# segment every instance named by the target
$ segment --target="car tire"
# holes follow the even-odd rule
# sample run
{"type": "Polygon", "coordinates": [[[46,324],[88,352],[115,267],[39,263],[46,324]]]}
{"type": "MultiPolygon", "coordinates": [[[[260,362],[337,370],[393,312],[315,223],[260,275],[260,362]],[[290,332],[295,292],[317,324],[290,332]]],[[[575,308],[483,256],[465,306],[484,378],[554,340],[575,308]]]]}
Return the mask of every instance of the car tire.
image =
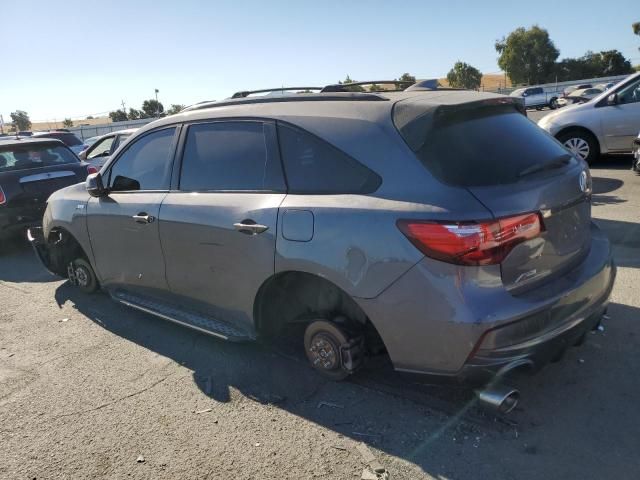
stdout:
{"type": "Polygon", "coordinates": [[[323,376],[334,381],[339,381],[345,379],[350,373],[343,368],[340,351],[340,346],[344,344],[348,343],[348,337],[340,328],[333,323],[325,320],[315,320],[310,323],[305,330],[304,339],[304,345],[307,358],[315,370],[323,376]]]}
{"type": "Polygon", "coordinates": [[[550,109],[554,110],[558,108],[557,97],[556,99],[555,97],[550,99],[549,105],[548,105],[550,109]]]}
{"type": "Polygon", "coordinates": [[[94,271],[89,262],[83,258],[79,258],[73,261],[73,269],[76,279],[76,283],[82,292],[87,293],[94,293],[98,288],[98,281],[94,271]]]}
{"type": "Polygon", "coordinates": [[[591,165],[599,158],[599,145],[595,137],[587,131],[581,130],[571,130],[562,133],[556,138],[575,155],[581,158],[591,165]]]}

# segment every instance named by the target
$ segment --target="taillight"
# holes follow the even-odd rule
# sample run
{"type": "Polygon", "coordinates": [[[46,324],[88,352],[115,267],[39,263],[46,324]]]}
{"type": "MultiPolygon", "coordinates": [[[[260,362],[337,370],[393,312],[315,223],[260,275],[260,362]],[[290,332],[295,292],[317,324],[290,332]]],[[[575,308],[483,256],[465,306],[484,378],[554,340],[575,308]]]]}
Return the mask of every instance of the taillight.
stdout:
{"type": "Polygon", "coordinates": [[[6,197],[1,187],[0,188],[0,205],[2,205],[6,203],[6,197]]]}
{"type": "Polygon", "coordinates": [[[399,220],[397,224],[402,233],[423,253],[430,257],[450,263],[465,265],[482,265],[499,264],[517,244],[539,236],[543,228],[540,216],[536,213],[521,215],[483,222],[436,222],[413,220],[399,220]]]}
{"type": "Polygon", "coordinates": [[[87,165],[87,170],[88,174],[91,174],[98,173],[98,170],[93,166],[89,165],[88,167],[87,165]]]}

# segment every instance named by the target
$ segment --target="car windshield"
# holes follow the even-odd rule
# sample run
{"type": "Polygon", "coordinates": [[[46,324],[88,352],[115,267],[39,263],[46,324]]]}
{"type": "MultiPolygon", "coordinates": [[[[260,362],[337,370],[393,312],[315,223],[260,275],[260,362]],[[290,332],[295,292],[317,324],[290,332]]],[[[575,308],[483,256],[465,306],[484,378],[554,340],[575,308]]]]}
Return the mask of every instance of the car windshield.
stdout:
{"type": "Polygon", "coordinates": [[[79,161],[73,153],[63,146],[59,145],[43,144],[32,144],[22,145],[13,145],[5,147],[0,146],[0,172],[25,169],[30,169],[58,165],[64,164],[79,163],[79,161]]]}

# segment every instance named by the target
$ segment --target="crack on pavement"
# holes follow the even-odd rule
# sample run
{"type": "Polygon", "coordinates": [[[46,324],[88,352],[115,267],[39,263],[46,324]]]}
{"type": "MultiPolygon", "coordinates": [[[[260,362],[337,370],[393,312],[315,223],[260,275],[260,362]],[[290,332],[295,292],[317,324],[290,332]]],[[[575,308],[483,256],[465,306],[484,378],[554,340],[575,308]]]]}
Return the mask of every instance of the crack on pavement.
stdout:
{"type": "Polygon", "coordinates": [[[89,409],[57,415],[49,418],[53,420],[61,418],[84,414],[94,412],[128,399],[141,394],[150,390],[154,388],[165,381],[174,374],[172,373],[160,379],[148,386],[142,389],[129,394],[118,398],[114,400],[89,409]]]}

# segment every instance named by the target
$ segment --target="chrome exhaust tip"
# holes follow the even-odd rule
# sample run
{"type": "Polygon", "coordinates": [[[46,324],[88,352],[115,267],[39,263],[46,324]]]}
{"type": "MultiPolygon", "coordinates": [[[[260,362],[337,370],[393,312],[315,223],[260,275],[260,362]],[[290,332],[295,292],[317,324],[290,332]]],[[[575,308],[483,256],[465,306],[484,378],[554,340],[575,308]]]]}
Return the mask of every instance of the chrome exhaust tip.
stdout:
{"type": "Polygon", "coordinates": [[[479,401],[485,406],[504,414],[511,412],[518,404],[520,397],[520,391],[514,388],[504,385],[492,385],[483,390],[478,391],[477,393],[479,401]]]}

